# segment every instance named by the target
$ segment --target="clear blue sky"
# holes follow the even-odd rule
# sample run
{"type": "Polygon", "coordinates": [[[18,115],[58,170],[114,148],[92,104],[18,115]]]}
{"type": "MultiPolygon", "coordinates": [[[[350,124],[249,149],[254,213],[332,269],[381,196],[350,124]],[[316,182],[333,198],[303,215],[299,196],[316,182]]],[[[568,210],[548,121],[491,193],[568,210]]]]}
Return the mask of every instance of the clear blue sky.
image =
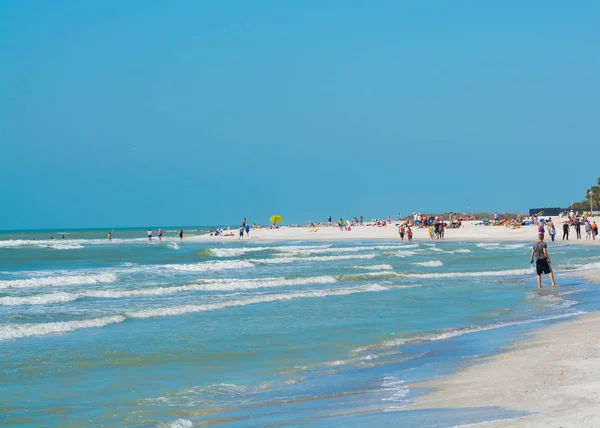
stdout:
{"type": "Polygon", "coordinates": [[[529,207],[566,205],[583,198],[585,189],[600,176],[600,79],[600,3],[595,1],[470,2],[334,1],[28,1],[0,1],[0,130],[1,182],[0,229],[25,228],[233,224],[242,217],[264,224],[274,212],[293,222],[363,215],[368,218],[417,211],[526,211],[529,207]]]}

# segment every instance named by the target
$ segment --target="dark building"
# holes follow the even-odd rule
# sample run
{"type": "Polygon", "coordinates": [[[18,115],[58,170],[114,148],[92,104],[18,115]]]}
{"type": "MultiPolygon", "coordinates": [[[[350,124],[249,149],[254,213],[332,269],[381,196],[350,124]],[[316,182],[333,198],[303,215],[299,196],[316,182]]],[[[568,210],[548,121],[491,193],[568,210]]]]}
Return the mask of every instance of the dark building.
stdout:
{"type": "Polygon", "coordinates": [[[557,216],[562,212],[568,212],[568,209],[562,208],[558,208],[554,207],[552,208],[537,208],[529,209],[529,215],[553,216],[557,216]]]}

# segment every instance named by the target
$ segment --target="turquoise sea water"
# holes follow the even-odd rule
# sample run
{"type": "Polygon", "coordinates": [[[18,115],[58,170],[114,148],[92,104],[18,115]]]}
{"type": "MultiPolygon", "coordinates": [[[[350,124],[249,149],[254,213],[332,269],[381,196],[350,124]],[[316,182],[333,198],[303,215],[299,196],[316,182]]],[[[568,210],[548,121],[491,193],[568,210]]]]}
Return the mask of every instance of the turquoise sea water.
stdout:
{"type": "Polygon", "coordinates": [[[0,233],[0,346],[1,374],[0,425],[57,426],[222,426],[227,427],[284,426],[449,426],[522,415],[516,412],[495,408],[451,410],[403,411],[402,406],[425,392],[410,387],[410,383],[447,374],[518,339],[525,331],[600,308],[600,290],[569,274],[600,266],[600,248],[549,243],[549,249],[561,288],[535,290],[535,276],[529,263],[530,245],[519,243],[382,242],[256,243],[245,241],[197,243],[178,241],[175,230],[166,229],[164,241],[148,243],[144,230],[116,230],[111,244],[105,240],[105,231],[72,231],[58,232],[0,233]]]}

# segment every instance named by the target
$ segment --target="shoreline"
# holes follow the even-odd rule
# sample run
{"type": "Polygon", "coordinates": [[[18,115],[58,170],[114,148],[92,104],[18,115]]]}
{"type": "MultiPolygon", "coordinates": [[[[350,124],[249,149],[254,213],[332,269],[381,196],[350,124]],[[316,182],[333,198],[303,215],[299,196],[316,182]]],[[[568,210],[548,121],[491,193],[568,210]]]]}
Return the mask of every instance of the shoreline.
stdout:
{"type": "MultiPolygon", "coordinates": [[[[184,238],[190,242],[270,242],[293,241],[314,241],[312,242],[372,240],[400,241],[397,227],[392,225],[383,227],[371,226],[362,226],[352,227],[351,231],[340,231],[337,226],[318,227],[316,232],[311,232],[308,227],[283,227],[279,229],[251,229],[249,237],[244,236],[242,240],[238,239],[238,228],[230,229],[231,236],[222,235],[220,236],[200,235],[184,238]]],[[[525,226],[515,229],[511,229],[504,226],[477,226],[475,221],[464,222],[462,227],[457,229],[446,229],[445,238],[441,240],[431,239],[426,228],[413,228],[413,241],[418,242],[527,242],[532,244],[537,241],[537,226],[525,226]]],[[[582,239],[561,240],[562,234],[558,235],[554,243],[547,234],[545,241],[549,246],[561,244],[588,246],[600,245],[600,236],[595,240],[585,240],[585,232],[582,239]]],[[[572,238],[576,235],[574,232],[568,237],[572,238]]]]}
{"type": "MultiPolygon", "coordinates": [[[[489,427],[574,426],[585,427],[600,426],[600,414],[596,409],[600,408],[600,330],[597,326],[600,322],[600,311],[583,314],[575,319],[535,330],[496,355],[480,360],[452,375],[410,385],[417,388],[435,389],[435,391],[416,398],[413,404],[406,406],[402,410],[429,410],[443,408],[467,408],[496,406],[514,410],[528,411],[533,413],[519,418],[485,422],[473,425],[489,427]]],[[[596,271],[594,279],[598,284],[600,271],[596,271]]]]}

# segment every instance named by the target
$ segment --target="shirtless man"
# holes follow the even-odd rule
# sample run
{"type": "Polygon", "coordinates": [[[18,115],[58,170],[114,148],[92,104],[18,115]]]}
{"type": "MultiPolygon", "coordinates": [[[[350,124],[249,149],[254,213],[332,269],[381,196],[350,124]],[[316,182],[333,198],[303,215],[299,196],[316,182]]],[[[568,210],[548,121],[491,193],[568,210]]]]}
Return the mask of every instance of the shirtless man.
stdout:
{"type": "Polygon", "coordinates": [[[540,233],[538,236],[538,240],[533,246],[531,254],[530,263],[533,264],[535,256],[536,263],[536,267],[538,288],[542,288],[541,281],[541,277],[542,273],[548,274],[550,278],[552,283],[552,287],[556,287],[555,281],[551,266],[551,261],[548,255],[547,250],[547,245],[544,241],[544,234],[540,233]]]}

